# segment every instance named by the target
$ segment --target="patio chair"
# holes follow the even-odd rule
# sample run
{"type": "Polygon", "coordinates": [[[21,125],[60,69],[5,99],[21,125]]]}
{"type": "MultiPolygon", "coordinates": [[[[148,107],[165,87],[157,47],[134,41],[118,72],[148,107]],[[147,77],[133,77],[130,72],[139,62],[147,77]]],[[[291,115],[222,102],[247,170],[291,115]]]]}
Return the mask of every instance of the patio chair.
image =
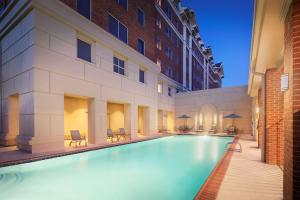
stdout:
{"type": "Polygon", "coordinates": [[[129,137],[129,134],[126,134],[126,132],[124,128],[119,128],[119,138],[122,137],[123,137],[125,140],[128,135],[129,137]]]}
{"type": "Polygon", "coordinates": [[[82,140],[83,141],[85,142],[85,146],[87,146],[86,138],[85,136],[81,136],[79,130],[72,130],[70,131],[71,135],[71,140],[69,146],[71,146],[71,145],[74,141],[76,146],[74,147],[78,147],[77,146],[78,141],[80,146],[82,140]]]}
{"type": "Polygon", "coordinates": [[[110,129],[107,129],[107,138],[111,140],[111,142],[113,142],[114,136],[112,129],[108,128],[110,129]]]}
{"type": "Polygon", "coordinates": [[[202,125],[200,125],[197,130],[194,131],[196,132],[204,132],[204,129],[202,125]]]}
{"type": "Polygon", "coordinates": [[[217,128],[214,124],[209,131],[209,133],[216,134],[217,130],[217,128]]]}

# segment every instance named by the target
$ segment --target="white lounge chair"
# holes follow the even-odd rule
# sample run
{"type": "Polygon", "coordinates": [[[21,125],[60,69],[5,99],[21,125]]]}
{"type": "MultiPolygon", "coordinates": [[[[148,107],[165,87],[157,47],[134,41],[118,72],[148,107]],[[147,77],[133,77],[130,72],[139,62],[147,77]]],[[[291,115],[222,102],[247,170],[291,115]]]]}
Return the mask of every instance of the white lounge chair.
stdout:
{"type": "Polygon", "coordinates": [[[129,137],[129,134],[126,134],[126,132],[124,128],[119,128],[119,134],[117,135],[120,137],[118,138],[123,137],[125,140],[128,135],[129,137]]]}

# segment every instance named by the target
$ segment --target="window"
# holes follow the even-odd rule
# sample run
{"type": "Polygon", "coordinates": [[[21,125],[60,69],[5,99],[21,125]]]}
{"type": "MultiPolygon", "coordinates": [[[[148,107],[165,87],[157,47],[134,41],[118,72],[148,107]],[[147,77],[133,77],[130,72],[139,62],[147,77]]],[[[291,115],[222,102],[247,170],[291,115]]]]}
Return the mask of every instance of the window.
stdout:
{"type": "Polygon", "coordinates": [[[160,30],[162,26],[162,25],[160,16],[159,18],[158,16],[156,19],[156,25],[157,25],[160,30]]]}
{"type": "Polygon", "coordinates": [[[128,10],[128,1],[126,0],[118,0],[118,4],[122,6],[124,9],[128,10]]]}
{"type": "Polygon", "coordinates": [[[157,49],[161,50],[162,48],[162,43],[160,38],[157,38],[156,41],[156,45],[157,49]]]}
{"type": "Polygon", "coordinates": [[[172,69],[168,64],[165,68],[165,75],[166,75],[171,78],[173,77],[173,70],[172,69]]]}
{"type": "Polygon", "coordinates": [[[167,25],[165,31],[168,37],[171,38],[172,38],[172,31],[170,27],[168,26],[167,25]]]}
{"type": "Polygon", "coordinates": [[[168,6],[165,7],[165,12],[169,19],[172,19],[172,12],[170,7],[168,6]]]}
{"type": "Polygon", "coordinates": [[[126,27],[122,24],[116,19],[110,15],[109,16],[109,32],[116,37],[122,41],[127,44],[128,40],[128,32],[127,27],[126,27]]]}
{"type": "Polygon", "coordinates": [[[157,59],[157,62],[156,62],[158,66],[162,67],[161,66],[161,60],[159,59],[157,59]]]}
{"type": "Polygon", "coordinates": [[[145,50],[144,41],[138,38],[138,42],[137,47],[138,52],[139,52],[144,55],[145,54],[145,50]]]}
{"type": "Polygon", "coordinates": [[[176,35],[175,40],[175,46],[178,47],[179,47],[179,39],[176,35]]]}
{"type": "Polygon", "coordinates": [[[145,24],[145,17],[144,12],[140,9],[138,9],[138,21],[143,27],[145,24]]]}
{"type": "Polygon", "coordinates": [[[7,6],[9,2],[10,1],[4,0],[0,2],[0,14],[2,14],[7,6]]]}
{"type": "Polygon", "coordinates": [[[176,21],[174,21],[176,29],[179,30],[179,23],[177,19],[174,20],[176,21]]]}
{"type": "Polygon", "coordinates": [[[92,18],[91,17],[91,1],[89,0],[77,0],[76,6],[77,10],[78,14],[79,13],[88,19],[92,18]]]}
{"type": "Polygon", "coordinates": [[[114,66],[114,72],[118,73],[122,75],[125,75],[125,61],[115,57],[113,58],[114,66]]]}
{"type": "Polygon", "coordinates": [[[79,39],[77,39],[77,57],[86,61],[91,62],[91,44],[90,44],[79,39]]]}
{"type": "Polygon", "coordinates": [[[158,93],[161,94],[162,94],[163,90],[162,85],[163,87],[162,83],[158,83],[158,93]]]}
{"type": "Polygon", "coordinates": [[[165,49],[165,55],[171,59],[172,59],[172,52],[171,48],[170,48],[166,46],[165,49]]]}
{"type": "Polygon", "coordinates": [[[177,55],[175,55],[175,62],[177,66],[179,63],[179,56],[177,55]]]}
{"type": "Polygon", "coordinates": [[[143,69],[139,69],[139,82],[144,83],[145,83],[145,71],[143,69]]]}
{"type": "Polygon", "coordinates": [[[172,96],[172,91],[171,87],[168,87],[168,96],[172,97],[170,96],[172,96]]]}
{"type": "Polygon", "coordinates": [[[156,2],[160,7],[161,5],[161,0],[156,0],[156,2]]]}

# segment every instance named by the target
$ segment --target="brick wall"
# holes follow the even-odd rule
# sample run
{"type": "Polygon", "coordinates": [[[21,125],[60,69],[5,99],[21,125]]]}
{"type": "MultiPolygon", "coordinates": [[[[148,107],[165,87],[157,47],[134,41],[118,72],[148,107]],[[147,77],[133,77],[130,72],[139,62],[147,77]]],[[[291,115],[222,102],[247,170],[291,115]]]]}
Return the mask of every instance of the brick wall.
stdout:
{"type": "MultiPolygon", "coordinates": [[[[155,50],[155,24],[157,12],[154,6],[154,0],[152,0],[149,4],[149,0],[134,0],[128,1],[128,10],[125,9],[117,3],[117,0],[104,0],[100,1],[92,1],[92,14],[91,21],[98,25],[108,32],[109,28],[109,13],[118,20],[128,28],[128,45],[132,47],[133,49],[137,49],[137,39],[140,38],[145,41],[145,55],[154,62],[156,63],[155,50]],[[138,8],[142,9],[145,14],[145,25],[143,26],[139,24],[137,18],[138,8]]],[[[75,10],[76,10],[76,0],[60,0],[63,2],[75,10]]]]}
{"type": "Polygon", "coordinates": [[[268,69],[265,74],[266,86],[266,118],[266,146],[265,153],[266,163],[271,164],[276,164],[282,167],[283,163],[283,148],[284,144],[283,119],[283,94],[280,88],[280,79],[283,72],[283,67],[279,67],[281,68],[276,68],[268,69]]]}
{"type": "Polygon", "coordinates": [[[300,164],[299,160],[300,156],[300,124],[300,91],[300,42],[300,0],[293,0],[291,7],[285,21],[285,37],[284,72],[285,73],[289,74],[289,90],[285,92],[284,97],[284,118],[285,140],[285,147],[284,152],[285,156],[284,165],[284,199],[290,200],[291,199],[300,199],[300,164]]]}

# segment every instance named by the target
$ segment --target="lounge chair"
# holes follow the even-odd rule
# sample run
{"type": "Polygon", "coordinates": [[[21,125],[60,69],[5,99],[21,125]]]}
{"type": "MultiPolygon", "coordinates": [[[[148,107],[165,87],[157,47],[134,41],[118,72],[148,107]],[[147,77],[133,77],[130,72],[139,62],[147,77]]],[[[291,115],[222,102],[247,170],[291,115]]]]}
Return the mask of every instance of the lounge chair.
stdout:
{"type": "Polygon", "coordinates": [[[216,134],[217,130],[217,127],[215,125],[213,126],[212,127],[209,131],[209,133],[216,134]]]}
{"type": "Polygon", "coordinates": [[[110,129],[107,129],[107,138],[111,140],[111,142],[113,142],[114,136],[113,131],[112,133],[112,129],[108,128],[110,129]]]}
{"type": "Polygon", "coordinates": [[[77,148],[77,143],[78,141],[80,146],[81,142],[81,141],[85,141],[85,146],[87,146],[86,138],[85,136],[81,136],[79,130],[72,130],[70,131],[71,135],[71,140],[69,146],[71,146],[71,145],[74,141],[77,148]]]}
{"type": "Polygon", "coordinates": [[[124,128],[119,128],[119,134],[117,135],[120,137],[118,138],[123,137],[125,140],[128,135],[129,137],[129,134],[126,134],[126,132],[124,128]]]}
{"type": "Polygon", "coordinates": [[[197,130],[194,131],[196,132],[204,132],[204,129],[202,125],[200,125],[197,130]]]}

